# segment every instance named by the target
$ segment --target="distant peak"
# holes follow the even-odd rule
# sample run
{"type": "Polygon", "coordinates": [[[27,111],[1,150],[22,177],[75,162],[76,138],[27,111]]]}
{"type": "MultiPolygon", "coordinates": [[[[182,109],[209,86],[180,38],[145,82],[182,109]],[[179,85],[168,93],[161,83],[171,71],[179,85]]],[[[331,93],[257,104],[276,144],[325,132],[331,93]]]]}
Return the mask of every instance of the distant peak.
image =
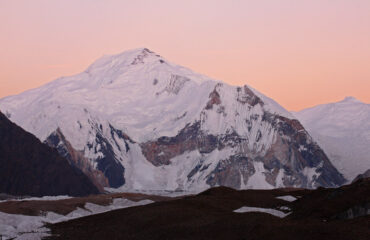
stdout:
{"type": "Polygon", "coordinates": [[[107,55],[105,56],[112,58],[132,58],[132,59],[144,57],[149,56],[160,57],[160,55],[159,55],[147,48],[134,48],[136,49],[127,50],[120,53],[119,54],[107,55]]]}
{"type": "Polygon", "coordinates": [[[159,57],[161,56],[156,54],[155,53],[147,48],[136,49],[137,53],[136,56],[133,60],[131,64],[132,65],[141,64],[139,63],[144,63],[144,59],[150,56],[154,56],[159,57]]]}
{"type": "Polygon", "coordinates": [[[356,103],[354,102],[361,103],[361,101],[352,96],[347,96],[341,101],[339,102],[344,102],[342,103],[347,102],[351,102],[356,103]]]}
{"type": "Polygon", "coordinates": [[[122,55],[133,54],[141,54],[147,52],[145,53],[150,53],[155,54],[154,52],[149,49],[144,47],[139,47],[141,48],[137,48],[129,49],[125,50],[117,54],[109,55],[112,56],[122,55]]]}
{"type": "MultiPolygon", "coordinates": [[[[127,50],[118,54],[109,55],[105,55],[97,60],[87,68],[86,72],[91,72],[97,69],[104,68],[111,68],[114,66],[119,66],[121,67],[133,65],[142,64],[146,62],[158,61],[158,59],[162,59],[162,57],[154,52],[146,48],[137,48],[135,49],[127,50]]],[[[164,61],[162,60],[161,63],[164,61]]]]}
{"type": "Polygon", "coordinates": [[[151,50],[147,48],[141,47],[142,48],[138,48],[127,50],[126,50],[118,54],[110,55],[112,56],[129,55],[140,55],[145,54],[154,55],[158,55],[153,51],[151,51],[151,50]]]}
{"type": "Polygon", "coordinates": [[[155,52],[152,51],[147,48],[142,48],[142,52],[153,53],[155,52]]]}

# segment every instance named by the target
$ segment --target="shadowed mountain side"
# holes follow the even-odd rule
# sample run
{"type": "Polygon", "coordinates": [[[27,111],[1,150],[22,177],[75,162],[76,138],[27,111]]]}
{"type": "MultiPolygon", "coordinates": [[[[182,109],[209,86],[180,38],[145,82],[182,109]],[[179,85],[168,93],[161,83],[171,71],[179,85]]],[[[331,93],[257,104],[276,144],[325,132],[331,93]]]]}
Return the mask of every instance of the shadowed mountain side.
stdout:
{"type": "Polygon", "coordinates": [[[99,193],[98,189],[94,186],[88,178],[78,169],[72,166],[53,149],[42,143],[34,136],[10,121],[0,111],[0,192],[15,195],[44,196],[64,195],[81,196],[99,193]]]}

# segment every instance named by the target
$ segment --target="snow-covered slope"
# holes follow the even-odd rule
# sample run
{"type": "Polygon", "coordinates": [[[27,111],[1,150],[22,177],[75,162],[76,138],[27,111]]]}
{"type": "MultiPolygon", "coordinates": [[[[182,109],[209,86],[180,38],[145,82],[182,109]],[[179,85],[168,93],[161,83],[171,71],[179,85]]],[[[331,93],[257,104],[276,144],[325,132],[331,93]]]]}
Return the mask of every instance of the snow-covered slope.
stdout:
{"type": "Polygon", "coordinates": [[[188,69],[171,63],[148,49],[136,49],[116,55],[105,56],[93,63],[86,71],[74,76],[60,78],[42,87],[0,100],[0,109],[7,114],[10,119],[54,147],[72,163],[80,168],[100,186],[120,187],[132,190],[148,189],[155,190],[198,190],[217,185],[223,185],[239,188],[270,188],[288,186],[311,187],[320,186],[333,186],[343,183],[343,178],[331,164],[321,150],[292,115],[274,101],[248,86],[234,87],[193,72],[188,69]]]}
{"type": "Polygon", "coordinates": [[[359,174],[370,168],[370,105],[362,102],[352,97],[347,97],[339,102],[320,105],[294,113],[308,131],[313,137],[323,148],[332,162],[337,168],[350,181],[359,174]]]}

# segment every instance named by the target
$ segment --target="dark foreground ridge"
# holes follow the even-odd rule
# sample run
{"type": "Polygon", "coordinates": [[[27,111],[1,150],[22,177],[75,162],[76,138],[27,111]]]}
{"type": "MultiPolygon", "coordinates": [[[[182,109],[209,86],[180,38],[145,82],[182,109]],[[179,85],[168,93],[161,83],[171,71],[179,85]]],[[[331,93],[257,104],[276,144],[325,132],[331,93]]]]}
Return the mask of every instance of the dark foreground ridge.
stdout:
{"type": "Polygon", "coordinates": [[[370,179],[362,179],[352,184],[334,189],[328,189],[320,188],[316,190],[288,189],[262,190],[248,190],[238,191],[224,187],[213,188],[195,196],[191,196],[167,201],[160,201],[147,205],[113,211],[50,225],[53,236],[47,239],[155,239],[254,239],[258,240],[275,239],[305,239],[309,240],[330,239],[340,240],[345,239],[369,240],[370,228],[369,204],[370,200],[370,179]],[[238,213],[233,211],[244,206],[270,208],[291,213],[283,219],[269,214],[260,212],[238,213]],[[287,195],[294,196],[298,200],[291,202],[275,198],[287,195]]]}
{"type": "Polygon", "coordinates": [[[0,111],[0,193],[5,193],[13,195],[30,196],[49,196],[60,195],[81,196],[99,193],[98,189],[94,186],[88,178],[78,169],[70,165],[67,160],[58,155],[56,150],[42,143],[34,136],[10,121],[0,111]]]}

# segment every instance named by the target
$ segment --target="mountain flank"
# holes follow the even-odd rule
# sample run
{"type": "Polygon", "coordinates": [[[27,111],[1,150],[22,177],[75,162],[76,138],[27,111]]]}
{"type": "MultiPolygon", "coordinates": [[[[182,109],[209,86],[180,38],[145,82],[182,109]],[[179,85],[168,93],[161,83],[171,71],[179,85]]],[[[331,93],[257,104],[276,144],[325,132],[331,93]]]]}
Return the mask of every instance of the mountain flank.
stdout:
{"type": "Polygon", "coordinates": [[[33,135],[27,132],[9,120],[5,115],[0,112],[0,192],[19,196],[52,196],[59,195],[82,196],[99,193],[99,191],[85,175],[77,168],[70,165],[67,160],[61,157],[56,150],[42,143],[33,135]]]}

